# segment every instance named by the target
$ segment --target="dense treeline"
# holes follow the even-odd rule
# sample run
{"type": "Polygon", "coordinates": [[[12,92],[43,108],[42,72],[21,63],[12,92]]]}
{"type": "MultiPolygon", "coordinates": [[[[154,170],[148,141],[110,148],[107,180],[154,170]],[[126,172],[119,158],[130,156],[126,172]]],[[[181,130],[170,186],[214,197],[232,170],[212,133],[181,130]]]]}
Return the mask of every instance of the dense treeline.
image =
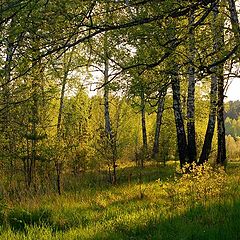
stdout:
{"type": "Polygon", "coordinates": [[[225,121],[226,133],[226,140],[228,157],[229,161],[232,161],[239,160],[240,155],[239,148],[240,144],[239,140],[240,134],[240,121],[239,117],[240,109],[240,102],[238,101],[229,101],[226,105],[225,121]]]}
{"type": "MultiPolygon", "coordinates": [[[[239,37],[240,31],[235,0],[199,1],[147,1],[143,0],[125,1],[76,1],[12,0],[1,2],[1,10],[0,105],[0,125],[1,129],[0,142],[1,174],[4,185],[12,188],[55,189],[60,195],[63,180],[66,176],[77,175],[89,169],[96,171],[106,170],[107,180],[113,184],[117,182],[117,167],[119,161],[135,161],[137,166],[144,167],[146,161],[153,159],[157,162],[164,162],[168,160],[179,160],[181,168],[187,163],[200,165],[211,158],[218,164],[226,166],[226,150],[224,116],[224,94],[225,84],[230,78],[237,77],[237,69],[239,58],[239,37]],[[95,95],[90,98],[89,89],[95,89],[95,95]]],[[[237,121],[238,109],[236,104],[236,111],[227,114],[237,121]]]]}
{"type": "Polygon", "coordinates": [[[227,104],[225,111],[226,118],[228,118],[237,120],[240,114],[240,101],[238,100],[236,101],[229,101],[227,104]]]}

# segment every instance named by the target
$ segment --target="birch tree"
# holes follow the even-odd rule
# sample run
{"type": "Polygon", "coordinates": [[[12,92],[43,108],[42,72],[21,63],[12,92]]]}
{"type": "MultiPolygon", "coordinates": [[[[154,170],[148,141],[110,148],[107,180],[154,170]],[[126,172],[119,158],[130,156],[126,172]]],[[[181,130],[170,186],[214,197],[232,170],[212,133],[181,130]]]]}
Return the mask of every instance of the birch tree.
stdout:
{"type": "Polygon", "coordinates": [[[194,12],[192,11],[190,12],[189,21],[189,48],[189,62],[190,62],[188,70],[188,86],[187,107],[187,129],[188,149],[189,163],[195,162],[196,160],[196,155],[197,151],[196,147],[195,126],[195,81],[196,83],[195,74],[194,62],[195,58],[195,40],[193,24],[194,24],[194,12]]]}

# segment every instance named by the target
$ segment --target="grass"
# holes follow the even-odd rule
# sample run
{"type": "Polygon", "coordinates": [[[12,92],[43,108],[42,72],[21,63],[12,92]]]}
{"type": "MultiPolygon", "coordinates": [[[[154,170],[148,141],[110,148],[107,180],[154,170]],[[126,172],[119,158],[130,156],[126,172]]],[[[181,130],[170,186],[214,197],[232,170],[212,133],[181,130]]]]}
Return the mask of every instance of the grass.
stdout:
{"type": "Polygon", "coordinates": [[[142,184],[139,183],[139,170],[132,167],[118,170],[121,177],[119,185],[113,186],[106,184],[102,186],[98,184],[89,186],[87,179],[92,182],[91,177],[87,175],[84,183],[75,184],[74,189],[67,188],[62,196],[52,194],[23,199],[21,202],[4,202],[3,198],[0,210],[1,220],[0,239],[41,239],[67,240],[72,239],[161,239],[190,239],[240,239],[239,227],[240,217],[240,168],[238,164],[230,165],[226,174],[221,170],[214,170],[207,165],[204,169],[194,168],[190,174],[175,174],[176,170],[174,163],[167,166],[159,168],[149,165],[142,172],[142,184]],[[129,179],[129,173],[133,175],[130,183],[129,179]]]}

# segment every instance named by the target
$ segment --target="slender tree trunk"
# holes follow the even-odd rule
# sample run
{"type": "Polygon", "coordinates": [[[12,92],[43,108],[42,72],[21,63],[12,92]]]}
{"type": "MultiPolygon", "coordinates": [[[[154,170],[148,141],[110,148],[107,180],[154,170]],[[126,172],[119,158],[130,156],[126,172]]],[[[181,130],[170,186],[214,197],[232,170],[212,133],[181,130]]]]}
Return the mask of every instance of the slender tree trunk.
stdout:
{"type": "Polygon", "coordinates": [[[2,84],[3,84],[2,90],[3,92],[3,101],[4,109],[3,124],[3,132],[9,133],[10,115],[10,110],[9,105],[11,93],[10,88],[9,86],[11,81],[12,75],[13,58],[15,49],[14,47],[14,43],[15,39],[14,38],[14,34],[13,30],[15,25],[15,21],[16,20],[12,19],[9,25],[9,29],[8,36],[6,40],[6,56],[4,68],[4,75],[2,84]]]}
{"type": "MultiPolygon", "coordinates": [[[[64,76],[62,81],[62,85],[60,98],[60,102],[58,115],[57,128],[57,141],[61,140],[60,139],[61,131],[61,126],[63,111],[64,98],[65,94],[66,82],[67,84],[68,69],[64,70],[64,76]]],[[[61,195],[61,177],[62,167],[62,163],[57,156],[57,159],[55,163],[56,172],[57,178],[56,182],[57,184],[57,190],[59,195],[61,195]]]]}
{"type": "Polygon", "coordinates": [[[8,131],[9,125],[9,120],[10,116],[9,110],[10,94],[9,83],[11,80],[11,70],[13,51],[13,46],[11,42],[9,40],[7,47],[6,63],[4,69],[5,74],[4,78],[3,87],[3,103],[5,111],[4,110],[3,123],[2,131],[5,133],[9,132],[8,131]]]}
{"type": "MultiPolygon", "coordinates": [[[[225,133],[224,112],[224,73],[223,64],[222,64],[220,65],[219,65],[217,69],[216,69],[218,77],[218,95],[217,118],[218,140],[218,146],[217,163],[223,165],[226,163],[226,148],[225,133]]],[[[224,45],[224,21],[219,13],[217,5],[216,4],[214,9],[213,16],[214,14],[213,25],[213,32],[215,49],[217,53],[221,54],[221,50],[224,45]]]]}
{"type": "Polygon", "coordinates": [[[223,165],[225,165],[226,161],[226,148],[225,133],[224,114],[224,78],[222,74],[222,77],[219,78],[218,85],[218,115],[217,120],[218,124],[218,146],[217,163],[223,165]]]}
{"type": "Polygon", "coordinates": [[[112,184],[116,184],[117,179],[116,170],[117,165],[116,164],[117,153],[116,144],[115,138],[113,133],[110,119],[109,104],[109,83],[108,85],[109,77],[109,61],[107,57],[106,42],[107,40],[105,35],[105,55],[106,53],[104,64],[104,106],[105,126],[105,130],[107,137],[108,138],[112,154],[112,166],[113,170],[112,177],[112,184]]]}
{"type": "Polygon", "coordinates": [[[57,128],[57,136],[59,139],[61,132],[61,124],[62,120],[63,108],[64,102],[65,90],[67,81],[68,71],[65,71],[64,74],[64,76],[62,81],[62,85],[60,97],[60,102],[58,115],[57,128]]]}
{"type": "MultiPolygon", "coordinates": [[[[172,71],[171,77],[171,81],[173,100],[173,107],[175,120],[177,139],[178,157],[179,155],[180,167],[182,168],[184,164],[188,162],[188,151],[187,140],[185,130],[183,115],[181,103],[181,91],[180,86],[179,69],[178,64],[177,64],[175,59],[174,58],[174,54],[171,59],[171,62],[169,62],[171,73],[172,71]]],[[[176,38],[176,23],[173,19],[173,21],[169,20],[168,23],[169,24],[169,28],[168,37],[170,41],[176,38]]],[[[171,45],[171,53],[177,48],[174,44],[172,47],[171,45]]]]}
{"type": "Polygon", "coordinates": [[[145,106],[146,108],[145,101],[145,96],[144,89],[142,86],[141,93],[141,117],[142,129],[142,133],[143,149],[143,156],[141,158],[141,167],[144,167],[144,161],[147,155],[148,149],[147,133],[146,126],[146,111],[145,106]]]}
{"type": "Polygon", "coordinates": [[[113,135],[111,127],[110,115],[109,110],[109,93],[108,76],[108,71],[109,66],[108,64],[108,60],[105,61],[104,78],[104,107],[105,125],[105,131],[107,135],[111,139],[113,139],[113,135]]]}
{"type": "Polygon", "coordinates": [[[208,123],[204,141],[201,154],[199,160],[199,164],[203,164],[206,160],[207,162],[211,151],[212,141],[214,133],[215,125],[216,121],[217,101],[217,89],[218,79],[216,75],[216,74],[213,73],[211,77],[211,83],[210,102],[210,109],[208,123]]]}
{"type": "Polygon", "coordinates": [[[29,188],[30,184],[29,174],[30,170],[29,171],[30,167],[30,163],[31,159],[29,139],[26,139],[26,145],[27,155],[25,161],[25,173],[24,171],[25,175],[25,179],[26,187],[29,188]]]}
{"type": "Polygon", "coordinates": [[[160,90],[159,92],[159,96],[157,108],[156,124],[154,140],[153,149],[152,155],[154,159],[157,159],[159,155],[159,145],[160,133],[162,121],[162,117],[164,109],[165,96],[166,94],[167,89],[165,88],[164,90],[160,90]]]}
{"type": "MultiPolygon", "coordinates": [[[[210,107],[210,111],[208,124],[203,147],[201,155],[199,160],[199,164],[203,164],[204,162],[208,160],[211,149],[212,141],[214,133],[215,124],[216,118],[216,111],[217,113],[217,118],[218,140],[218,150],[217,163],[224,163],[226,160],[226,148],[225,137],[224,112],[224,85],[223,68],[223,64],[216,66],[211,69],[213,73],[211,77],[211,84],[210,107]]],[[[223,20],[219,19],[218,8],[217,4],[215,4],[213,14],[212,30],[213,36],[213,49],[217,56],[221,57],[221,50],[224,45],[223,32],[223,20]]]]}
{"type": "Polygon", "coordinates": [[[11,103],[11,93],[12,69],[14,65],[13,63],[13,59],[15,51],[15,33],[14,35],[15,20],[13,17],[10,22],[6,40],[6,55],[4,67],[3,81],[1,82],[2,86],[3,103],[4,109],[1,114],[2,117],[1,122],[1,127],[2,135],[5,139],[4,150],[8,158],[9,163],[10,165],[9,172],[10,178],[9,185],[11,186],[12,181],[14,173],[14,154],[16,147],[15,135],[13,130],[11,129],[12,119],[10,101],[11,103]]]}
{"type": "Polygon", "coordinates": [[[237,45],[239,44],[240,36],[240,27],[238,17],[236,6],[235,2],[237,1],[235,0],[228,0],[229,9],[231,18],[231,22],[233,33],[234,31],[235,41],[237,45]]]}
{"type": "MultiPolygon", "coordinates": [[[[70,54],[70,56],[68,60],[66,62],[65,56],[67,55],[64,55],[64,74],[63,76],[61,89],[59,107],[58,115],[57,128],[57,141],[60,141],[61,137],[61,128],[63,112],[64,101],[66,85],[69,72],[72,61],[72,57],[74,49],[75,48],[73,48],[70,54]]],[[[58,156],[55,163],[55,164],[57,179],[56,181],[57,185],[57,190],[59,195],[61,195],[62,190],[61,189],[61,183],[63,162],[59,160],[58,156]]]]}
{"type": "Polygon", "coordinates": [[[184,124],[182,113],[181,103],[180,96],[180,82],[178,74],[178,70],[175,62],[174,64],[174,72],[172,76],[172,81],[173,101],[173,105],[175,120],[177,135],[178,155],[179,153],[180,166],[183,167],[183,166],[187,161],[187,143],[184,124]]]}
{"type": "MultiPolygon", "coordinates": [[[[30,187],[34,177],[35,171],[36,162],[37,150],[37,132],[38,114],[38,84],[36,79],[33,79],[32,82],[32,88],[33,92],[32,103],[31,112],[32,110],[31,129],[31,156],[29,170],[29,178],[28,187],[30,187]]],[[[37,77],[34,74],[33,78],[37,77]]]]}
{"type": "MultiPolygon", "coordinates": [[[[42,64],[40,59],[37,64],[32,66],[31,79],[31,92],[32,96],[31,103],[31,118],[29,122],[30,122],[30,139],[28,136],[28,139],[30,143],[30,152],[29,150],[30,156],[29,164],[28,181],[28,187],[30,188],[33,183],[35,183],[36,170],[37,150],[37,142],[39,141],[39,137],[37,129],[39,122],[39,101],[41,85],[40,81],[42,80],[42,72],[41,70],[42,64]]],[[[32,53],[32,57],[34,58],[38,58],[40,54],[39,43],[39,39],[38,39],[34,37],[33,38],[31,43],[34,50],[32,53]]]]}
{"type": "Polygon", "coordinates": [[[189,163],[191,163],[196,161],[196,149],[195,128],[195,69],[193,65],[194,60],[195,56],[195,39],[193,26],[194,22],[194,14],[195,13],[191,12],[189,18],[189,53],[190,65],[188,71],[188,88],[187,109],[187,130],[188,144],[188,149],[189,163]]]}
{"type": "MultiPolygon", "coordinates": [[[[11,184],[14,172],[13,158],[14,152],[14,134],[12,134],[11,125],[11,115],[10,104],[9,104],[11,100],[11,90],[9,86],[9,85],[11,81],[11,70],[14,51],[14,47],[10,35],[8,40],[7,38],[7,47],[6,62],[4,68],[4,76],[2,84],[3,84],[3,89],[2,87],[3,95],[3,102],[4,110],[2,114],[2,135],[4,136],[6,143],[4,147],[7,155],[9,157],[10,169],[10,179],[9,183],[11,187],[11,184]]],[[[12,26],[13,22],[11,22],[12,26]]]]}

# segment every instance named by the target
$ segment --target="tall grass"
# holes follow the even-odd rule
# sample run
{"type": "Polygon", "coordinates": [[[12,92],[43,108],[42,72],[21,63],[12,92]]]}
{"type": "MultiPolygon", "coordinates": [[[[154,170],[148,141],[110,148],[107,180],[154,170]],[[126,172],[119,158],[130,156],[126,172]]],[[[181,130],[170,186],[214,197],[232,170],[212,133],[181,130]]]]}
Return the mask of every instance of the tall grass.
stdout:
{"type": "Polygon", "coordinates": [[[19,202],[7,203],[2,198],[2,218],[0,239],[62,239],[66,240],[75,239],[217,239],[240,239],[239,231],[240,213],[240,167],[236,165],[230,167],[227,173],[221,169],[213,169],[209,164],[202,167],[194,166],[190,168],[186,166],[186,172],[183,174],[171,166],[166,167],[167,171],[156,169],[150,166],[141,171],[143,178],[139,181],[139,170],[131,169],[135,175],[131,182],[122,180],[121,184],[114,186],[107,185],[101,188],[97,186],[89,188],[85,187],[81,190],[67,191],[62,196],[52,195],[39,196],[19,202]],[[148,172],[152,173],[150,178],[148,172]],[[169,177],[167,179],[166,171],[169,177]]]}

